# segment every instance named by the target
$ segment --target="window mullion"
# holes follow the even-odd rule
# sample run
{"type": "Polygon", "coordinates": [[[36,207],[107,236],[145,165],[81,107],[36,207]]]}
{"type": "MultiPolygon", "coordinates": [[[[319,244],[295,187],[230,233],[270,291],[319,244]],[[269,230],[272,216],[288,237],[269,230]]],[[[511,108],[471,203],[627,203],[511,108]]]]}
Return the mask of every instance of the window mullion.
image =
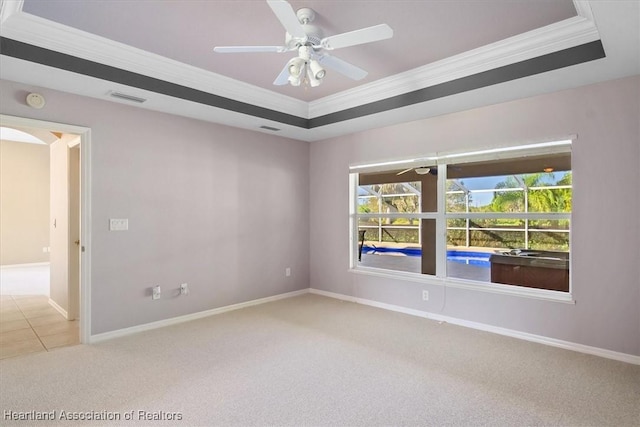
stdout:
{"type": "Polygon", "coordinates": [[[359,213],[358,217],[362,219],[392,218],[395,219],[399,218],[416,219],[437,219],[438,214],[434,212],[416,213],[399,213],[395,212],[393,213],[359,213]]]}
{"type": "Polygon", "coordinates": [[[358,174],[352,172],[349,176],[349,228],[351,232],[349,242],[349,260],[351,268],[355,268],[357,263],[356,255],[358,248],[358,233],[359,229],[358,224],[358,200],[357,196],[358,192],[358,174]]]}
{"type": "Polygon", "coordinates": [[[570,219],[572,213],[564,212],[535,212],[521,213],[523,212],[513,213],[487,212],[472,212],[468,213],[446,213],[446,218],[449,219],[499,219],[501,218],[510,219],[548,220],[570,219]]]}
{"type": "Polygon", "coordinates": [[[438,164],[437,185],[437,205],[436,228],[436,244],[435,248],[436,252],[436,277],[446,277],[447,250],[446,241],[446,218],[445,214],[446,200],[446,194],[447,168],[446,164],[438,164]]]}

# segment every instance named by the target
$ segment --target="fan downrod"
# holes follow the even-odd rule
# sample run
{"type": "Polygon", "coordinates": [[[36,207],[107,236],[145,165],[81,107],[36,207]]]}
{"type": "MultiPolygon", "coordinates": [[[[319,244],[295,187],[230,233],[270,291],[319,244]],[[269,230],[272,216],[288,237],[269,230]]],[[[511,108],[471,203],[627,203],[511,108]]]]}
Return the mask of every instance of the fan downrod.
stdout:
{"type": "Polygon", "coordinates": [[[312,22],[315,18],[316,14],[315,13],[312,9],[308,8],[300,8],[296,13],[296,15],[301,24],[306,24],[312,22]]]}

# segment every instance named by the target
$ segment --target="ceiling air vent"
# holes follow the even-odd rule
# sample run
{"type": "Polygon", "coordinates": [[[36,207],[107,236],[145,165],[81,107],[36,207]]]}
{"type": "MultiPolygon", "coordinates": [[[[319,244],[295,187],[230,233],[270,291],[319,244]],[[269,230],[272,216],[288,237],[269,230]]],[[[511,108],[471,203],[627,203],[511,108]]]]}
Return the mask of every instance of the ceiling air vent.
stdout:
{"type": "Polygon", "coordinates": [[[113,91],[109,91],[108,94],[109,96],[127,101],[139,103],[143,103],[148,100],[147,99],[125,94],[119,92],[113,91]]]}
{"type": "Polygon", "coordinates": [[[261,130],[262,129],[273,131],[279,131],[281,130],[277,128],[264,125],[260,126],[261,130]]]}

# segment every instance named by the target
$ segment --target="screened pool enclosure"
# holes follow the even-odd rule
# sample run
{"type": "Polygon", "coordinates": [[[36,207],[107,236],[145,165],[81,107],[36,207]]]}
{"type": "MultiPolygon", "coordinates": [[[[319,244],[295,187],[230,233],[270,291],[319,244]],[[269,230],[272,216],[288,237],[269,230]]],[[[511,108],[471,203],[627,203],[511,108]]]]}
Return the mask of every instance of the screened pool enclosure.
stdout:
{"type": "Polygon", "coordinates": [[[569,149],[564,149],[554,153],[535,154],[519,157],[460,162],[439,162],[419,168],[358,173],[356,197],[359,266],[521,286],[531,286],[531,282],[539,282],[538,288],[559,291],[569,291],[570,228],[573,184],[569,149]],[[563,277],[548,279],[556,274],[563,277]]]}

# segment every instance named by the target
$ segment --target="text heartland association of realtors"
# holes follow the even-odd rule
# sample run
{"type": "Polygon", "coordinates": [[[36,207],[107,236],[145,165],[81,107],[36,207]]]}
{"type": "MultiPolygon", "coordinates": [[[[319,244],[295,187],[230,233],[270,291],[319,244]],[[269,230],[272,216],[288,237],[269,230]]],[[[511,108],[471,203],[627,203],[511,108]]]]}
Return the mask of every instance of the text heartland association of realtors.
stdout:
{"type": "Polygon", "coordinates": [[[3,410],[3,420],[8,421],[24,421],[28,420],[41,421],[65,420],[72,421],[126,421],[130,420],[143,421],[179,421],[183,419],[182,412],[176,412],[133,410],[124,412],[102,411],[68,411],[64,410],[42,411],[19,411],[3,410]]]}

